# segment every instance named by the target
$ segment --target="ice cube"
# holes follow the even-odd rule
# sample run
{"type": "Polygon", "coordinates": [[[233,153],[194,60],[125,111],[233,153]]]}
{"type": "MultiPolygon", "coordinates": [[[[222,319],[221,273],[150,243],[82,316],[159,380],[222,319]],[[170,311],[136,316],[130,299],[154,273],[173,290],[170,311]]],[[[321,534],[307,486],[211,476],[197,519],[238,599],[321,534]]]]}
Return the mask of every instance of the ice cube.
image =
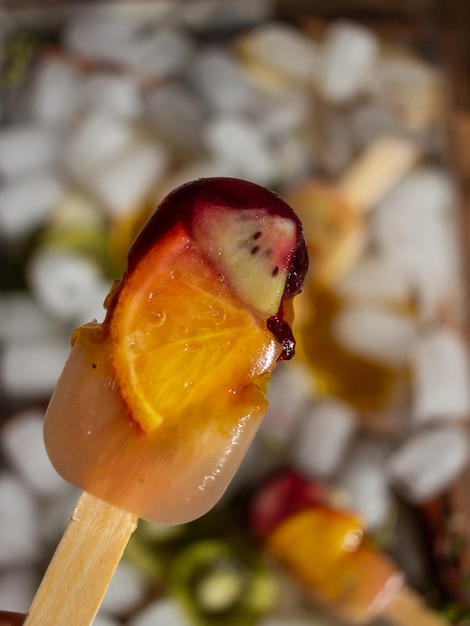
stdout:
{"type": "Polygon", "coordinates": [[[360,149],[364,149],[372,142],[380,137],[395,135],[401,132],[404,132],[401,123],[393,113],[379,104],[372,102],[365,104],[361,102],[348,116],[348,123],[350,127],[355,144],[360,149]]]}
{"type": "Polygon", "coordinates": [[[0,567],[9,567],[36,563],[39,554],[40,548],[37,538],[36,517],[35,504],[31,493],[17,477],[8,472],[1,472],[0,477],[0,567]]]}
{"type": "Polygon", "coordinates": [[[69,484],[64,482],[63,487],[59,495],[54,495],[45,499],[41,499],[38,503],[38,512],[36,516],[36,522],[39,542],[45,551],[55,547],[66,529],[69,523],[81,491],[69,484]]]}
{"type": "Polygon", "coordinates": [[[386,212],[388,207],[390,212],[397,211],[401,214],[411,212],[410,219],[414,221],[418,218],[424,219],[433,217],[442,219],[456,204],[456,188],[449,171],[442,167],[434,166],[421,166],[406,176],[384,199],[379,209],[386,212]]]}
{"type": "MultiPolygon", "coordinates": [[[[307,126],[311,124],[312,108],[313,105],[307,94],[303,90],[289,89],[288,91],[277,94],[271,94],[267,97],[262,98],[256,102],[250,113],[262,132],[268,136],[280,140],[293,133],[298,133],[301,128],[306,133],[307,126]]],[[[308,136],[304,134],[302,138],[305,142],[308,136]]]]}
{"type": "Polygon", "coordinates": [[[32,116],[43,124],[53,126],[64,126],[71,122],[80,109],[82,102],[82,78],[73,66],[65,60],[54,57],[46,57],[39,62],[34,75],[33,84],[30,102],[32,116]]]}
{"type": "Polygon", "coordinates": [[[317,80],[320,64],[320,55],[318,46],[314,40],[303,34],[300,30],[289,25],[278,22],[270,22],[255,29],[247,35],[241,37],[236,44],[242,55],[277,72],[288,79],[301,84],[310,84],[317,80]]]}
{"type": "Polygon", "coordinates": [[[122,622],[113,618],[107,615],[100,612],[99,612],[93,621],[93,626],[119,626],[122,622]]]}
{"type": "Polygon", "coordinates": [[[64,490],[66,484],[53,467],[46,453],[43,438],[43,425],[44,411],[33,407],[17,413],[9,419],[3,427],[1,445],[3,450],[10,465],[23,479],[37,496],[52,496],[64,490]]]}
{"type": "Polygon", "coordinates": [[[304,412],[301,419],[297,425],[292,452],[293,463],[300,471],[313,478],[319,477],[324,478],[331,477],[343,461],[344,455],[352,439],[357,427],[357,418],[351,408],[344,404],[333,400],[324,400],[309,406],[304,412]]]}
{"type": "Polygon", "coordinates": [[[279,443],[286,443],[292,435],[293,430],[303,408],[311,397],[313,391],[310,372],[300,363],[290,363],[287,367],[281,363],[274,371],[268,392],[268,409],[261,425],[260,430],[261,437],[279,443]]]}
{"type": "Polygon", "coordinates": [[[25,123],[7,127],[0,131],[0,175],[9,178],[21,176],[43,169],[57,162],[59,156],[60,138],[58,134],[47,128],[38,124],[29,124],[25,123]]]}
{"type": "Polygon", "coordinates": [[[64,158],[66,166],[70,174],[80,182],[89,184],[93,182],[100,170],[128,148],[133,138],[134,134],[130,125],[124,121],[98,111],[92,111],[78,122],[73,129],[66,144],[64,158]]]}
{"type": "Polygon", "coordinates": [[[139,27],[139,23],[128,15],[115,11],[111,12],[101,11],[80,12],[65,25],[62,31],[62,40],[66,48],[86,58],[91,58],[102,61],[115,62],[122,62],[122,49],[127,46],[134,37],[139,27]]]}
{"type": "Polygon", "coordinates": [[[387,465],[387,472],[390,481],[403,496],[414,504],[422,504],[442,494],[460,474],[468,463],[470,450],[468,431],[464,428],[456,426],[440,426],[431,428],[420,429],[402,443],[390,456],[387,465]]]}
{"type": "Polygon", "coordinates": [[[97,265],[83,255],[73,252],[45,248],[36,252],[30,262],[28,270],[29,285],[34,296],[44,310],[57,320],[75,322],[83,319],[84,313],[89,313],[90,303],[95,304],[95,296],[98,285],[102,285],[101,272],[97,265]]]}
{"type": "Polygon", "coordinates": [[[314,145],[313,149],[315,153],[316,159],[322,168],[331,175],[338,176],[347,167],[354,156],[355,147],[353,143],[351,133],[348,124],[348,120],[343,111],[327,107],[318,107],[315,115],[317,119],[318,129],[314,141],[314,145]]]}
{"type": "Polygon", "coordinates": [[[84,306],[80,308],[80,314],[77,313],[76,317],[78,326],[94,320],[101,323],[104,319],[106,315],[106,310],[104,307],[104,303],[109,292],[112,286],[112,281],[100,279],[92,285],[86,299],[84,306]]]}
{"type": "Polygon", "coordinates": [[[179,604],[170,598],[156,600],[152,602],[128,620],[129,626],[153,626],[160,623],[166,626],[191,626],[191,621],[187,618],[179,604]]]}
{"type": "Polygon", "coordinates": [[[407,316],[386,308],[372,305],[366,302],[352,302],[343,307],[334,320],[332,329],[335,339],[346,349],[362,357],[367,358],[392,367],[401,367],[409,357],[410,346],[415,334],[415,327],[413,321],[407,316]]]}
{"type": "Polygon", "coordinates": [[[379,49],[379,43],[377,37],[371,30],[349,21],[336,21],[327,29],[323,41],[322,61],[319,84],[321,91],[326,100],[336,105],[350,100],[362,92],[369,83],[378,57],[379,49]]]}
{"type": "Polygon", "coordinates": [[[55,322],[47,316],[28,293],[17,291],[19,292],[7,293],[0,296],[0,341],[15,341],[19,340],[26,341],[48,336],[54,336],[58,330],[55,322]]]}
{"type": "Polygon", "coordinates": [[[33,569],[29,568],[16,568],[0,573],[0,606],[2,610],[23,613],[27,612],[34,596],[37,586],[37,577],[33,569]]]}
{"type": "Polygon", "coordinates": [[[185,64],[192,51],[192,43],[184,32],[161,26],[152,28],[152,22],[160,10],[167,11],[166,3],[151,3],[148,8],[155,15],[149,15],[147,20],[142,11],[142,22],[136,13],[126,15],[115,10],[111,13],[103,11],[85,13],[69,23],[64,30],[64,39],[66,47],[86,57],[115,64],[133,72],[140,78],[162,78],[179,72],[185,64]]]}
{"type": "Polygon", "coordinates": [[[272,155],[276,163],[276,168],[285,183],[291,180],[296,180],[311,173],[316,158],[311,121],[312,113],[312,103],[306,93],[301,90],[291,89],[283,93],[271,94],[261,100],[250,113],[250,119],[254,121],[268,144],[272,155]]]}
{"type": "Polygon", "coordinates": [[[203,133],[204,142],[211,154],[215,157],[219,158],[225,163],[230,165],[238,176],[262,184],[269,184],[277,175],[275,159],[264,137],[254,123],[244,117],[236,115],[220,115],[213,118],[206,124],[203,133]]]}
{"type": "Polygon", "coordinates": [[[122,615],[126,615],[135,610],[144,599],[146,591],[146,583],[142,573],[129,563],[124,560],[119,563],[102,602],[101,609],[104,613],[116,616],[122,615]]]}
{"type": "Polygon", "coordinates": [[[385,110],[389,110],[407,127],[412,130],[418,130],[431,124],[442,115],[444,89],[442,83],[442,75],[437,68],[423,59],[413,55],[388,51],[377,59],[373,83],[371,88],[376,100],[385,110]]]}
{"type": "Polygon", "coordinates": [[[29,398],[34,397],[48,397],[54,389],[70,350],[70,344],[68,339],[58,337],[54,339],[45,337],[27,341],[13,341],[5,343],[0,354],[0,386],[6,394],[15,397],[29,398]]]}
{"type": "Polygon", "coordinates": [[[123,154],[101,169],[100,174],[89,181],[90,187],[103,204],[108,213],[113,217],[118,217],[131,214],[144,202],[165,173],[169,163],[169,157],[164,146],[155,142],[140,141],[129,147],[123,154]]]}
{"type": "Polygon", "coordinates": [[[386,469],[386,464],[389,451],[389,446],[380,440],[369,438],[360,438],[350,450],[337,478],[338,485],[343,488],[348,496],[352,508],[358,512],[363,520],[367,529],[372,531],[383,527],[390,513],[393,502],[393,498],[389,484],[386,469]]]}
{"type": "Polygon", "coordinates": [[[272,16],[273,4],[272,0],[256,0],[256,2],[237,2],[222,3],[218,0],[205,0],[201,2],[187,3],[179,16],[182,24],[187,26],[192,30],[205,33],[215,32],[219,35],[226,30],[230,32],[240,32],[255,24],[266,21],[272,16]]]}
{"type": "Polygon", "coordinates": [[[162,79],[179,74],[188,62],[193,52],[193,44],[183,31],[163,27],[144,34],[138,34],[130,41],[124,43],[120,51],[120,60],[130,69],[143,79],[154,78],[162,79]]]}
{"type": "Polygon", "coordinates": [[[420,300],[422,317],[431,319],[436,316],[436,311],[448,297],[452,297],[459,284],[460,270],[460,261],[456,241],[456,220],[455,209],[456,203],[455,186],[448,173],[444,169],[436,167],[423,167],[409,175],[398,184],[380,203],[372,215],[372,238],[380,253],[393,264],[407,274],[420,300]]]}
{"type": "Polygon", "coordinates": [[[207,116],[207,112],[204,104],[198,94],[180,81],[169,81],[150,92],[146,99],[146,114],[162,138],[178,150],[186,158],[192,154],[199,156],[202,150],[201,141],[201,128],[207,116]]]}
{"type": "Polygon", "coordinates": [[[120,117],[126,119],[133,119],[141,114],[143,106],[142,97],[142,93],[136,79],[128,75],[122,75],[107,73],[93,73],[84,84],[84,99],[87,106],[95,111],[100,111],[108,115],[120,117]]]}
{"type": "Polygon", "coordinates": [[[59,204],[64,194],[64,182],[55,174],[51,172],[43,172],[29,175],[15,180],[0,187],[0,233],[9,238],[18,238],[29,235],[36,227],[41,226],[48,220],[59,204]]]}
{"type": "Polygon", "coordinates": [[[435,327],[424,331],[417,337],[412,354],[413,388],[413,405],[412,414],[417,423],[438,419],[468,419],[470,415],[470,372],[467,342],[451,328],[435,327]]]}
{"type": "Polygon", "coordinates": [[[164,178],[158,186],[158,198],[161,199],[177,187],[185,183],[201,178],[220,176],[235,176],[235,168],[231,163],[227,163],[215,157],[191,161],[164,178]]]}
{"type": "Polygon", "coordinates": [[[377,255],[369,255],[361,258],[348,274],[343,277],[337,288],[339,294],[350,301],[364,301],[399,304],[404,305],[409,301],[411,292],[409,282],[403,272],[393,264],[377,255]]]}
{"type": "Polygon", "coordinates": [[[217,113],[223,113],[246,112],[252,110],[257,101],[258,96],[254,85],[248,81],[235,58],[222,48],[212,48],[206,47],[197,56],[191,67],[191,80],[207,103],[210,109],[217,113]]]}

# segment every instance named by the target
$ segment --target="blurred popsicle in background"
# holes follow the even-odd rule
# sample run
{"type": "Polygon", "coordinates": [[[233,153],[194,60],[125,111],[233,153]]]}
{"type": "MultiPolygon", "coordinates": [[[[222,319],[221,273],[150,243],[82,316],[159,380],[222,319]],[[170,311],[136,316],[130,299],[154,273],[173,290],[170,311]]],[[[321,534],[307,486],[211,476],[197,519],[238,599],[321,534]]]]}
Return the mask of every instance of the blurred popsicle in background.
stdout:
{"type": "MultiPolygon", "coordinates": [[[[411,339],[413,303],[404,283],[402,293],[390,295],[390,302],[382,309],[354,310],[354,304],[349,308],[347,288],[342,287],[342,279],[348,280],[347,275],[365,253],[370,237],[366,221],[367,215],[380,201],[415,165],[419,158],[417,144],[398,136],[380,137],[369,144],[364,153],[353,162],[334,187],[320,184],[313,180],[302,183],[287,194],[290,203],[301,216],[305,226],[312,262],[312,266],[305,291],[298,304],[298,323],[301,351],[312,368],[320,388],[362,410],[380,409],[389,402],[403,373],[403,347],[411,339]],[[355,316],[359,325],[363,320],[364,328],[376,326],[382,342],[388,341],[382,336],[388,332],[392,338],[374,354],[373,349],[367,354],[367,340],[361,344],[361,339],[366,333],[361,331],[356,338],[359,351],[342,330],[355,316]]],[[[383,285],[388,276],[380,276],[380,264],[376,264],[378,275],[368,277],[376,285],[383,285]]],[[[386,265],[382,270],[387,273],[386,265]]]]}
{"type": "Polygon", "coordinates": [[[307,588],[319,602],[329,606],[349,624],[366,624],[379,614],[384,616],[393,624],[410,624],[434,626],[446,624],[444,620],[426,606],[424,600],[405,584],[405,576],[390,559],[368,540],[360,516],[340,506],[334,506],[324,485],[312,483],[296,472],[285,472],[276,475],[266,482],[255,496],[250,514],[253,533],[264,543],[268,554],[281,561],[307,588]]]}
{"type": "Polygon", "coordinates": [[[334,185],[319,184],[315,179],[303,182],[291,190],[286,196],[302,218],[306,232],[313,264],[309,277],[311,282],[326,285],[336,285],[344,275],[348,273],[363,253],[367,244],[367,226],[365,222],[368,212],[372,211],[382,199],[416,164],[420,155],[418,145],[408,139],[392,135],[377,138],[367,146],[363,153],[352,162],[334,185]]]}

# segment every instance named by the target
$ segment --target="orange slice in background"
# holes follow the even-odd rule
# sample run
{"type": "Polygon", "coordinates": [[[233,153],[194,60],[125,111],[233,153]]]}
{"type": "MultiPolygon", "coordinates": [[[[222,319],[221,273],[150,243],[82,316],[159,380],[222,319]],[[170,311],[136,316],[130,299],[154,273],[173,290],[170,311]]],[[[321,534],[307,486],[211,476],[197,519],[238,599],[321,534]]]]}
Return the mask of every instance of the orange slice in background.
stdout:
{"type": "Polygon", "coordinates": [[[277,527],[268,538],[267,543],[268,551],[282,562],[289,566],[290,570],[295,573],[298,578],[312,588],[322,588],[323,592],[330,591],[330,585],[335,588],[335,576],[332,576],[341,563],[359,548],[363,539],[363,526],[358,516],[323,506],[312,506],[289,517],[277,527]]]}
{"type": "Polygon", "coordinates": [[[234,414],[234,406],[255,387],[258,392],[263,389],[282,349],[263,323],[247,307],[242,305],[219,274],[211,267],[182,226],[177,226],[143,257],[126,279],[116,302],[111,321],[112,359],[120,391],[132,417],[147,435],[165,425],[172,426],[185,415],[200,419],[216,417],[227,429],[236,424],[240,416],[234,414]]]}

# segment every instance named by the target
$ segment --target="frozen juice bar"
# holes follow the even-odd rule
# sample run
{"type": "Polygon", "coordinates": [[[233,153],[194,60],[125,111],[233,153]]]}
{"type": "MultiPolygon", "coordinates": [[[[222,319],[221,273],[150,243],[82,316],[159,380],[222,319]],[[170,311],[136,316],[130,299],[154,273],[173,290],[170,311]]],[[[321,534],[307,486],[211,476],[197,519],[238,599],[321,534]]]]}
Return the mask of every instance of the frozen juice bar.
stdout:
{"type": "Polygon", "coordinates": [[[288,567],[293,574],[307,587],[315,599],[350,624],[366,624],[379,615],[385,617],[388,623],[398,626],[443,626],[447,623],[438,613],[431,610],[417,593],[405,584],[404,575],[392,560],[366,540],[360,519],[351,513],[327,507],[311,507],[295,514],[277,527],[267,540],[268,550],[288,567]]]}
{"type": "Polygon", "coordinates": [[[214,505],[227,486],[251,442],[267,406],[265,393],[271,372],[279,360],[291,358],[295,345],[291,330],[293,296],[299,292],[307,267],[307,255],[300,222],[288,205],[272,193],[252,183],[231,179],[203,179],[178,188],[162,202],[133,244],[128,255],[128,268],[121,281],[116,282],[106,301],[107,314],[103,324],[92,322],[75,330],[72,350],[49,406],[45,424],[45,439],[48,453],[57,470],[67,480],[100,499],[143,518],[166,523],[180,523],[199,517],[214,505]]]}
{"type": "Polygon", "coordinates": [[[386,618],[387,622],[398,626],[444,626],[446,622],[438,613],[431,610],[420,596],[406,584],[404,574],[391,558],[374,546],[366,532],[362,521],[356,513],[333,505],[329,500],[335,498],[326,485],[312,481],[295,472],[286,472],[275,476],[266,482],[255,497],[250,516],[253,531],[263,543],[268,553],[282,563],[293,576],[304,585],[309,595],[318,603],[349,624],[368,624],[379,615],[386,618]]]}
{"type": "Polygon", "coordinates": [[[344,401],[367,413],[380,409],[388,402],[402,382],[402,372],[398,368],[371,358],[362,358],[338,341],[334,325],[347,306],[339,286],[367,249],[369,242],[368,217],[380,201],[414,166],[421,155],[416,144],[401,136],[383,135],[371,142],[332,185],[312,178],[295,185],[286,195],[286,200],[301,218],[309,248],[310,268],[305,288],[296,302],[296,333],[300,353],[311,368],[318,389],[344,401]]]}
{"type": "Polygon", "coordinates": [[[383,135],[371,142],[333,184],[313,179],[307,179],[291,189],[286,196],[287,201],[301,218],[307,238],[311,260],[310,280],[329,286],[334,285],[348,272],[363,252],[367,242],[367,215],[388,192],[395,185],[414,167],[420,156],[418,147],[412,142],[399,136],[391,135],[383,135]]]}
{"type": "Polygon", "coordinates": [[[114,285],[106,301],[107,314],[103,323],[90,322],[74,331],[71,353],[47,410],[44,439],[50,458],[62,477],[84,490],[32,603],[25,625],[34,626],[91,625],[129,538],[139,517],[170,524],[185,522],[202,515],[218,501],[239,465],[267,408],[266,393],[270,375],[278,361],[293,357],[295,344],[291,328],[293,317],[292,299],[300,290],[309,264],[301,224],[291,208],[276,195],[255,184],[235,179],[201,179],[178,188],[162,201],[129,250],[127,271],[114,285]]]}

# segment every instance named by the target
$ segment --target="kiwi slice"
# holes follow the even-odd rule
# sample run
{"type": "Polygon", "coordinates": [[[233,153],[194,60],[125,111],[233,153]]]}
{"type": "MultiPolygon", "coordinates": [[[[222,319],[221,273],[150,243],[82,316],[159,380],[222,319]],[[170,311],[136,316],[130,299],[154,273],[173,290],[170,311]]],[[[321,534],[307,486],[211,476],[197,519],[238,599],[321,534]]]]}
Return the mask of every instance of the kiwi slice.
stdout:
{"type": "Polygon", "coordinates": [[[262,209],[234,211],[224,207],[210,207],[200,212],[194,226],[194,231],[199,243],[207,257],[226,279],[242,301],[262,315],[268,317],[276,314],[280,306],[298,239],[297,224],[291,219],[262,209]]]}
{"type": "Polygon", "coordinates": [[[256,624],[261,615],[272,608],[276,595],[276,587],[268,572],[249,555],[220,540],[202,540],[189,545],[179,552],[173,562],[170,573],[170,585],[175,596],[180,599],[188,614],[195,623],[201,626],[250,626],[256,624]]]}

